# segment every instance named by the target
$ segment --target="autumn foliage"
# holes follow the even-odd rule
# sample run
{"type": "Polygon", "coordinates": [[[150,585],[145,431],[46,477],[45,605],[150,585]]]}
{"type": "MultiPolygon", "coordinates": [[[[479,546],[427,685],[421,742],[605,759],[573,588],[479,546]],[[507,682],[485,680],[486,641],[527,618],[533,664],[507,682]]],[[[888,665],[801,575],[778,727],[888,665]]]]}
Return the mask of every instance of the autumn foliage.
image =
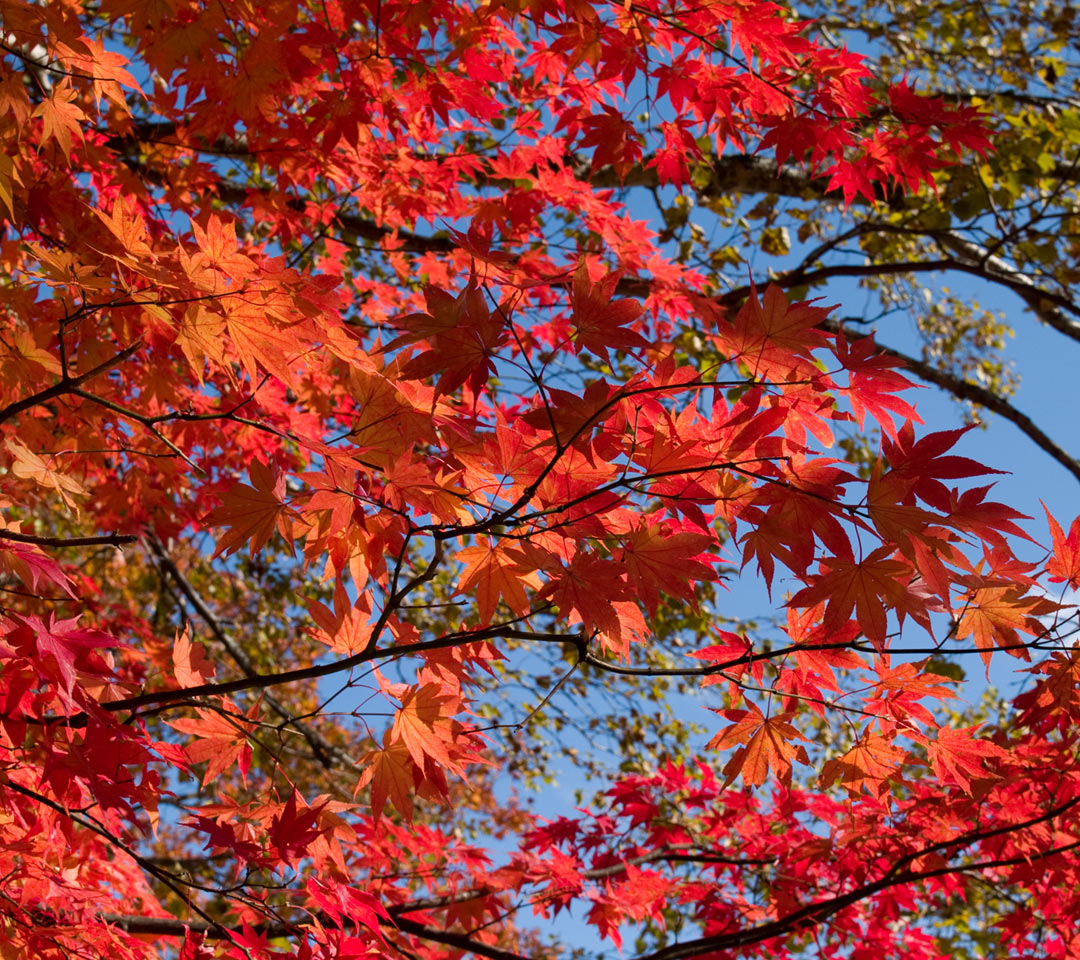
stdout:
{"type": "MultiPolygon", "coordinates": [[[[1021,512],[993,500],[991,467],[964,456],[963,431],[924,429],[900,364],[836,323],[828,306],[750,284],[735,308],[622,201],[636,184],[674,193],[703,173],[704,150],[768,154],[828,177],[840,203],[933,189],[935,169],[992,149],[989,121],[974,108],[875,83],[858,55],[815,41],[783,7],[767,2],[361,0],[0,2],[0,85],[0,958],[530,958],[562,955],[543,933],[564,909],[639,960],[746,956],[943,957],[958,926],[1010,957],[1080,957],[1080,767],[1075,756],[1080,662],[1066,590],[1080,588],[1080,527],[1049,520],[1049,549],[1021,512]],[[557,748],[529,746],[563,730],[577,703],[677,679],[702,695],[671,690],[680,724],[588,786],[594,800],[530,809],[526,796],[557,748]],[[964,653],[990,671],[1011,656],[1029,681],[1001,716],[964,713],[954,687],[964,653]],[[780,628],[740,628],[721,613],[741,579],[765,584],[780,628]],[[876,429],[882,438],[871,460],[846,459],[839,438],[876,429]],[[551,675],[533,688],[529,656],[551,675]]],[[[592,725],[597,750],[618,737],[592,725]]]]}

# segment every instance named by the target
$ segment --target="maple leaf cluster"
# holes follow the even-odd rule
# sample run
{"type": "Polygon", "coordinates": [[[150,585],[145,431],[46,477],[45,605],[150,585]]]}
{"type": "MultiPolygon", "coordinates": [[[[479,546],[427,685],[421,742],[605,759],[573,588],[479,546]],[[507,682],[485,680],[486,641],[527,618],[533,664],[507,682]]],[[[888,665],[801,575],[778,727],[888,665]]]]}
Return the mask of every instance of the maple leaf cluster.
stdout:
{"type": "Polygon", "coordinates": [[[979,879],[1002,889],[1001,942],[1054,954],[1078,956],[1075,724],[1080,708],[1068,610],[1045,585],[1080,582],[1076,523],[1035,561],[1018,556],[1025,518],[968,481],[995,471],[953,451],[964,431],[923,432],[896,362],[828,325],[828,308],[767,287],[730,312],[616,200],[610,188],[652,175],[679,189],[707,144],[771,153],[830,173],[846,197],[924,184],[959,152],[990,145],[978,112],[895,88],[878,97],[858,56],[813,42],[783,7],[765,2],[402,2],[30,3],[0,3],[0,352],[0,956],[147,958],[526,957],[541,948],[520,908],[543,918],[585,904],[590,924],[617,944],[632,926],[659,944],[649,960],[707,955],[796,955],[812,941],[932,958],[934,939],[902,918],[945,911],[979,879]],[[547,822],[505,794],[515,735],[527,739],[573,681],[679,676],[711,690],[721,721],[696,768],[673,762],[607,786],[603,810],[547,822]],[[946,643],[1033,660],[1014,729],[944,722],[949,677],[901,645],[912,641],[938,654],[946,643]],[[704,602],[741,569],[775,591],[786,618],[781,640],[717,629],[704,602]],[[523,650],[558,661],[565,671],[542,698],[497,703],[523,650]],[[885,438],[868,472],[829,454],[836,432],[874,423],[885,438]],[[663,617],[688,611],[694,662],[658,663],[663,617]],[[643,127],[633,106],[644,84],[664,120],[643,127]],[[697,934],[664,940],[677,912],[697,934]],[[686,354],[682,332],[693,324],[702,349],[686,354]]]}

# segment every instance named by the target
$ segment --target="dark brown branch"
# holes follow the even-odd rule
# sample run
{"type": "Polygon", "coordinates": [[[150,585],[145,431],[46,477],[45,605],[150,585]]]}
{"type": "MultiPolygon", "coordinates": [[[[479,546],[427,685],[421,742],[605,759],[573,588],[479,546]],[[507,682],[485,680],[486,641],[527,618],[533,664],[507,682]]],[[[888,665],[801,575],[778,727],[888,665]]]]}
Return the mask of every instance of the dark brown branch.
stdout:
{"type": "MultiPolygon", "coordinates": [[[[1065,317],[1066,312],[1080,317],[1080,308],[1068,298],[1040,288],[1033,279],[952,230],[928,230],[925,234],[953,252],[956,257],[934,261],[825,267],[811,272],[799,270],[777,281],[786,287],[823,280],[833,276],[867,276],[904,272],[961,271],[1009,288],[1040,320],[1073,339],[1080,340],[1080,324],[1065,317]]],[[[712,156],[705,166],[709,173],[707,182],[694,188],[700,198],[725,197],[732,195],[769,194],[796,198],[840,201],[840,191],[828,189],[828,178],[810,175],[804,168],[758,156],[712,156]]],[[[449,253],[457,247],[450,237],[426,236],[401,228],[390,227],[356,213],[339,211],[334,218],[349,240],[363,239],[380,244],[392,238],[395,248],[409,252],[449,253]]],[[[643,160],[621,178],[608,166],[592,172],[587,161],[570,159],[579,177],[598,189],[660,186],[656,167],[643,160]]],[[[213,190],[222,203],[245,204],[253,189],[219,180],[213,190]]],[[[137,172],[158,185],[166,185],[165,177],[159,172],[130,159],[137,172]]],[[[1060,164],[1054,175],[1069,181],[1080,179],[1076,165],[1060,164]]],[[[308,205],[302,198],[288,198],[284,202],[288,208],[302,213],[308,205]]],[[[500,180],[479,176],[478,185],[503,186],[500,180]]],[[[242,152],[220,144],[218,152],[242,152]]],[[[902,202],[898,196],[890,196],[889,203],[902,202]]],[[[123,138],[115,138],[117,145],[129,142],[123,138]]],[[[874,224],[866,224],[867,232],[874,232],[874,224]]],[[[855,197],[854,204],[864,203],[863,197],[855,197]]],[[[261,189],[268,196],[273,190],[261,189]]]]}
{"type": "MultiPolygon", "coordinates": [[[[204,921],[183,921],[179,919],[105,914],[100,919],[131,934],[151,934],[161,936],[184,936],[186,930],[202,934],[211,939],[230,939],[228,930],[220,925],[204,921]]],[[[529,960],[522,955],[471,939],[468,934],[441,930],[399,916],[392,921],[392,925],[402,932],[422,939],[447,945],[492,960],[529,960]]],[[[254,928],[256,933],[272,938],[287,936],[297,930],[297,926],[283,923],[260,924],[254,928]]],[[[335,924],[328,918],[323,918],[331,927],[335,924]]]]}
{"type": "MultiPolygon", "coordinates": [[[[603,879],[625,873],[629,866],[659,862],[709,864],[723,864],[739,866],[764,866],[775,862],[768,859],[728,857],[710,853],[688,853],[675,850],[658,850],[609,867],[580,871],[582,879],[603,879]]],[[[494,891],[482,887],[446,896],[414,900],[386,906],[386,910],[394,925],[403,930],[410,926],[419,928],[415,921],[408,921],[403,914],[431,911],[492,895],[494,891]]],[[[147,917],[132,915],[102,914],[101,919],[130,933],[153,933],[161,935],[182,935],[185,924],[173,918],[147,917]]],[[[280,936],[289,932],[290,927],[283,923],[257,925],[256,930],[268,936],[280,936]]],[[[187,926],[194,931],[214,937],[222,934],[207,923],[187,921],[187,926]]],[[[331,918],[319,916],[320,923],[334,925],[331,918]]],[[[159,858],[161,862],[189,862],[185,859],[174,860],[159,858]]],[[[428,939],[435,939],[427,934],[420,934],[428,939]]],[[[192,862],[203,862],[194,857],[192,862]]],[[[435,929],[426,927],[427,932],[435,929]]]]}
{"type": "MultiPolygon", "coordinates": [[[[433,252],[438,253],[450,253],[458,246],[448,237],[434,237],[417,234],[403,228],[389,227],[359,214],[342,211],[335,215],[335,221],[345,233],[344,240],[353,241],[360,239],[378,243],[392,242],[394,249],[417,253],[433,252]]],[[[224,203],[235,204],[245,204],[252,192],[268,194],[272,191],[231,184],[220,180],[214,187],[215,196],[224,203]]],[[[283,202],[287,208],[302,214],[307,208],[306,200],[289,198],[283,202]]],[[[149,177],[153,171],[145,170],[142,175],[149,177]]]]}
{"type": "MultiPolygon", "coordinates": [[[[216,639],[249,679],[257,676],[257,671],[246,654],[231,638],[191,584],[179,569],[157,537],[150,533],[146,539],[159,565],[173,580],[180,591],[207,625],[216,639]]],[[[353,762],[308,725],[295,718],[291,712],[272,695],[266,693],[263,698],[267,705],[288,725],[293,727],[307,742],[317,760],[328,770],[332,765],[330,756],[336,756],[350,766],[353,762]]]]}
{"type": "MultiPolygon", "coordinates": [[[[207,683],[180,689],[163,690],[98,704],[98,708],[111,712],[122,712],[152,706],[181,703],[192,705],[202,697],[225,695],[248,690],[265,690],[274,686],[337,674],[376,659],[390,658],[470,643],[483,638],[483,634],[463,632],[449,635],[430,641],[368,649],[341,660],[270,674],[255,673],[229,681],[207,683]]],[[[411,580],[387,600],[386,610],[396,609],[407,594],[434,574],[434,562],[426,571],[411,580]]],[[[76,727],[86,723],[85,713],[41,718],[38,722],[45,724],[58,723],[76,727]]],[[[221,636],[226,636],[220,625],[200,599],[196,609],[203,618],[210,616],[221,636]]],[[[380,635],[381,625],[377,622],[372,631],[373,638],[380,635]]],[[[199,595],[193,590],[188,599],[194,603],[199,595]]]]}
{"type": "Polygon", "coordinates": [[[51,387],[18,401],[11,403],[0,411],[0,424],[22,412],[48,400],[76,390],[83,384],[125,361],[141,348],[143,342],[139,340],[90,370],[75,377],[65,377],[51,387]]]}
{"type": "Polygon", "coordinates": [[[1063,803],[1027,820],[1011,823],[1006,823],[1000,826],[971,831],[951,839],[928,845],[902,857],[896,861],[885,876],[898,872],[902,867],[927,855],[951,848],[958,848],[1017,832],[1044,823],[1048,823],[1080,804],[1080,797],[1075,797],[1063,803]]]}
{"type": "MultiPolygon", "coordinates": [[[[1080,481],[1080,462],[1052,439],[1028,416],[1004,398],[985,388],[948,373],[901,351],[879,344],[877,352],[898,359],[919,378],[940,387],[958,399],[977,404],[997,414],[1012,423],[1040,448],[1080,481]]],[[[800,285],[830,276],[851,275],[868,275],[916,270],[968,269],[948,260],[925,265],[915,264],[852,265],[831,267],[809,273],[795,271],[770,281],[786,287],[800,285]]],[[[638,278],[626,277],[619,282],[619,292],[629,296],[644,296],[649,283],[638,278]]],[[[827,319],[820,324],[823,329],[845,336],[848,340],[859,340],[867,334],[850,330],[833,320],[827,319]]],[[[728,306],[735,306],[751,292],[747,285],[726,293],[718,300],[728,306]]],[[[1080,339],[1080,325],[1061,317],[1062,324],[1068,326],[1070,338],[1080,339]]],[[[995,275],[983,272],[981,276],[993,282],[999,282],[995,275]]],[[[1067,331],[1060,325],[1061,332],[1067,331]]],[[[1080,311],[1075,305],[1071,308],[1080,311]]]]}
{"type": "Polygon", "coordinates": [[[1065,312],[1080,317],[1080,308],[1071,299],[1041,289],[1031,277],[1011,267],[1003,260],[988,250],[950,231],[944,231],[937,237],[943,246],[951,250],[966,265],[957,268],[993,283],[998,283],[1012,290],[1040,320],[1071,339],[1080,341],[1080,322],[1067,318],[1065,312]]]}
{"type": "Polygon", "coordinates": [[[31,544],[43,547],[57,548],[80,547],[100,545],[112,545],[119,546],[136,542],[139,538],[134,535],[108,534],[104,535],[65,538],[46,536],[41,536],[5,530],[0,530],[0,539],[5,539],[17,542],[31,544]]]}

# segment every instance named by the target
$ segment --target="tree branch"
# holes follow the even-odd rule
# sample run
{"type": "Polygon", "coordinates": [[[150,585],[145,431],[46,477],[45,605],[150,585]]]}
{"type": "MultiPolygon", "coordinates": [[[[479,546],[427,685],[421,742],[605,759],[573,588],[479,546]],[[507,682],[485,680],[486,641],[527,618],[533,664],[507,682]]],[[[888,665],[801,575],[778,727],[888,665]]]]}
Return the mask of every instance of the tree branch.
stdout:
{"type": "Polygon", "coordinates": [[[137,341],[83,374],[73,377],[64,377],[51,387],[18,401],[11,403],[0,411],[0,424],[22,412],[48,400],[76,390],[83,384],[125,361],[142,347],[142,340],[137,341]]]}
{"type": "Polygon", "coordinates": [[[52,548],[60,548],[79,547],[99,545],[113,545],[117,546],[134,543],[139,539],[136,535],[109,534],[103,535],[66,538],[33,535],[9,530],[0,530],[0,539],[5,539],[17,542],[52,548]]]}
{"type": "MultiPolygon", "coordinates": [[[[160,567],[169,574],[181,592],[208,626],[215,638],[249,679],[257,677],[257,671],[246,654],[231,638],[191,584],[179,569],[157,537],[151,533],[147,535],[147,542],[160,567]]],[[[307,742],[317,760],[328,770],[332,765],[331,756],[336,756],[350,767],[354,765],[350,758],[327,741],[307,724],[298,719],[278,700],[269,693],[264,693],[263,700],[288,725],[293,727],[307,742]]]]}

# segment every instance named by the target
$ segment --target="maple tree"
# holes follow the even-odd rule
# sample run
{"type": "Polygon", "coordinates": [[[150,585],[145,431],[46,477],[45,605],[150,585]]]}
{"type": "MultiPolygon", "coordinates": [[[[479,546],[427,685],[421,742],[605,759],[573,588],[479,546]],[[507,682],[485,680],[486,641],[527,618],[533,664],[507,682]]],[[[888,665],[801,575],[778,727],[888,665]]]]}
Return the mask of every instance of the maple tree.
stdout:
{"type": "Polygon", "coordinates": [[[829,307],[740,276],[731,290],[687,259],[670,216],[659,234],[621,200],[624,188],[651,185],[665,211],[699,190],[708,155],[822,179],[849,207],[929,194],[973,156],[993,164],[992,120],[973,104],[878,83],[864,61],[771,2],[402,2],[36,3],[0,2],[1,430],[0,511],[0,954],[4,957],[534,957],[559,955],[543,924],[568,909],[638,960],[707,956],[945,956],[973,948],[1016,956],[1080,956],[1080,775],[1073,730],[1080,705],[1072,591],[1080,587],[1080,521],[1048,520],[1048,547],[1018,510],[991,499],[992,468],[963,455],[964,432],[923,426],[900,360],[838,324],[829,307]],[[1014,657],[1030,681],[1010,707],[954,709],[958,657],[993,666],[1014,657]],[[573,811],[532,810],[523,791],[546,775],[556,755],[578,760],[600,792],[573,811]],[[782,616],[776,627],[725,614],[725,588],[758,578],[782,616]],[[701,737],[684,715],[691,691],[702,693],[701,737]],[[588,741],[615,750],[620,770],[582,752],[588,741]],[[883,438],[869,458],[849,442],[874,428],[883,438]]]}

